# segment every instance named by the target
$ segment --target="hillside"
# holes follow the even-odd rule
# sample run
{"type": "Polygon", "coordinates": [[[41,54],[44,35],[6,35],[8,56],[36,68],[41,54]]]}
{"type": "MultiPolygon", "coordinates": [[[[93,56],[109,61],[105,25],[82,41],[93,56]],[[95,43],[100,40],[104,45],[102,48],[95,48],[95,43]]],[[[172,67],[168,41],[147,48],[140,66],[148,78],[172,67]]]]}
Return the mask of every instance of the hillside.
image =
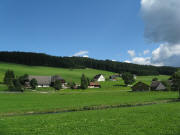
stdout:
{"type": "Polygon", "coordinates": [[[3,80],[3,77],[6,70],[10,69],[14,71],[17,76],[24,75],[22,74],[37,75],[57,75],[55,74],[62,76],[65,80],[70,81],[80,82],[80,78],[83,73],[87,76],[87,77],[92,78],[97,74],[102,74],[107,78],[111,75],[115,73],[101,70],[89,69],[90,68],[84,69],[74,69],[56,68],[52,67],[34,66],[29,66],[17,64],[5,63],[0,62],[0,82],[4,81],[3,80]]]}
{"type": "Polygon", "coordinates": [[[146,75],[160,75],[158,74],[165,75],[172,75],[177,69],[173,67],[158,67],[147,65],[141,65],[126,63],[120,62],[116,62],[109,60],[98,60],[89,58],[77,57],[62,57],[52,56],[45,54],[40,53],[22,52],[0,52],[0,61],[5,62],[20,64],[22,64],[32,66],[37,66],[56,67],[74,69],[79,69],[90,68],[95,69],[102,70],[119,73],[127,72],[131,72],[132,74],[141,75],[141,76],[146,75]]]}
{"type": "MultiPolygon", "coordinates": [[[[2,83],[3,82],[4,74],[8,69],[10,69],[14,71],[16,76],[25,75],[23,74],[36,75],[44,75],[42,76],[50,75],[59,75],[64,78],[67,82],[74,81],[72,82],[80,83],[80,79],[82,74],[84,73],[85,75],[91,79],[96,75],[98,74],[102,74],[104,75],[106,79],[110,77],[108,76],[115,74],[115,73],[102,70],[90,69],[91,68],[81,69],[76,69],[58,68],[53,67],[37,66],[31,66],[23,65],[19,64],[7,63],[0,62],[0,83],[2,83]]],[[[109,90],[107,89],[114,90],[128,90],[131,88],[129,87],[124,87],[119,85],[124,85],[123,79],[119,78],[119,81],[114,81],[116,82],[111,81],[101,82],[102,89],[105,90],[109,90]]],[[[141,81],[149,85],[150,85],[152,78],[156,77],[160,79],[158,80],[166,80],[170,77],[167,75],[159,75],[157,76],[137,76],[136,82],[141,81]]],[[[7,88],[5,85],[1,84],[0,85],[0,90],[6,90],[7,88]]],[[[44,90],[43,88],[42,90],[44,90]]]]}

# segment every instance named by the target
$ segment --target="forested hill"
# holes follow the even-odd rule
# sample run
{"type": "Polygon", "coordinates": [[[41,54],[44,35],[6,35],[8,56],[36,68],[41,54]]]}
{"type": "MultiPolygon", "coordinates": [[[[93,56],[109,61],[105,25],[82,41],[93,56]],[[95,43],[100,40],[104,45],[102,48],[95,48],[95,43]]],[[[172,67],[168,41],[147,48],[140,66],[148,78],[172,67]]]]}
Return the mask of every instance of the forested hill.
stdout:
{"type": "Polygon", "coordinates": [[[49,66],[53,67],[70,68],[91,68],[105,70],[118,73],[126,72],[130,72],[137,75],[156,75],[160,74],[165,75],[170,75],[174,73],[177,69],[173,67],[159,67],[144,65],[130,64],[128,63],[116,62],[109,60],[97,60],[89,58],[77,57],[62,57],[52,56],[45,54],[40,53],[22,52],[0,52],[0,61],[4,62],[8,62],[12,63],[28,65],[33,66],[49,66]]]}

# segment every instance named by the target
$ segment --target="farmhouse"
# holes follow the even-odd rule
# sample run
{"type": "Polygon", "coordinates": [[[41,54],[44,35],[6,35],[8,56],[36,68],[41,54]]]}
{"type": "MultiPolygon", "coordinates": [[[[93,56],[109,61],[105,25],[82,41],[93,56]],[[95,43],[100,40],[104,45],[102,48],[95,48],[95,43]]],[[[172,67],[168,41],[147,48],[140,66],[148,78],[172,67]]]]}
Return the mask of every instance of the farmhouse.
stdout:
{"type": "Polygon", "coordinates": [[[29,83],[32,79],[36,79],[38,84],[37,88],[38,87],[51,87],[49,86],[57,80],[60,80],[63,85],[64,85],[65,81],[64,79],[57,75],[53,76],[34,76],[30,75],[28,79],[29,79],[29,83]]]}
{"type": "Polygon", "coordinates": [[[151,86],[151,90],[166,90],[166,87],[159,81],[152,81],[151,86]]]}
{"type": "Polygon", "coordinates": [[[90,88],[101,88],[101,85],[97,82],[90,82],[89,86],[87,87],[90,88]]]}
{"type": "Polygon", "coordinates": [[[101,81],[105,81],[105,77],[101,74],[99,74],[94,77],[94,81],[101,82],[101,81]]]}
{"type": "Polygon", "coordinates": [[[121,76],[119,75],[112,75],[108,77],[110,78],[109,79],[112,81],[117,81],[117,79],[116,78],[121,76]]]}
{"type": "Polygon", "coordinates": [[[142,82],[140,82],[136,83],[134,86],[130,87],[132,88],[132,91],[149,91],[150,90],[150,86],[142,82]]]}

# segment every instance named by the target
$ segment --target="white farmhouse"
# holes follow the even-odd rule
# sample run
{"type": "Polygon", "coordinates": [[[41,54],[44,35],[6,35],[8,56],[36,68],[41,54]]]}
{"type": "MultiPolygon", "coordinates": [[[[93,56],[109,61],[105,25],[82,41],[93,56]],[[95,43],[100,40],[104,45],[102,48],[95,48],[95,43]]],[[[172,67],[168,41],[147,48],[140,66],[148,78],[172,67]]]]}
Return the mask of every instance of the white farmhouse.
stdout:
{"type": "Polygon", "coordinates": [[[99,74],[94,77],[94,81],[101,82],[101,81],[105,81],[105,77],[101,74],[99,74]]]}

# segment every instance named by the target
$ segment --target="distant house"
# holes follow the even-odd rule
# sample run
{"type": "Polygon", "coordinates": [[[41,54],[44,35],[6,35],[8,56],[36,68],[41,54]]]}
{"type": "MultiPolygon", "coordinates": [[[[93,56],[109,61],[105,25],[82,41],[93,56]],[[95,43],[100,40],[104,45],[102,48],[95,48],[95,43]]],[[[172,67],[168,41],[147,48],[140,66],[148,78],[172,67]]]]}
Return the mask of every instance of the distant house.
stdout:
{"type": "Polygon", "coordinates": [[[158,90],[156,91],[160,90],[158,91],[162,90],[166,90],[166,86],[165,86],[159,81],[152,81],[151,86],[151,90],[158,90]]]}
{"type": "Polygon", "coordinates": [[[150,86],[142,82],[140,82],[136,83],[134,86],[130,87],[132,88],[132,91],[149,91],[150,90],[150,86]]]}
{"type": "Polygon", "coordinates": [[[101,82],[101,81],[105,81],[105,77],[101,74],[99,74],[94,77],[94,81],[101,82]]]}
{"type": "Polygon", "coordinates": [[[133,78],[136,79],[137,79],[137,77],[134,73],[133,75],[133,78]]]}
{"type": "Polygon", "coordinates": [[[65,83],[65,80],[61,77],[57,75],[53,76],[51,76],[51,82],[55,82],[56,80],[60,80],[62,84],[65,83]]]}
{"type": "Polygon", "coordinates": [[[112,75],[108,77],[110,78],[109,79],[112,81],[117,81],[117,77],[120,77],[120,75],[112,75]]]}
{"type": "Polygon", "coordinates": [[[89,86],[87,87],[90,88],[101,88],[101,85],[97,82],[90,82],[89,86]]]}
{"type": "Polygon", "coordinates": [[[52,76],[35,76],[29,75],[29,79],[28,77],[29,81],[29,83],[32,79],[36,79],[38,84],[37,88],[38,87],[50,87],[52,83],[54,83],[57,79],[58,81],[59,79],[64,87],[65,80],[59,76],[58,75],[52,76]]]}

